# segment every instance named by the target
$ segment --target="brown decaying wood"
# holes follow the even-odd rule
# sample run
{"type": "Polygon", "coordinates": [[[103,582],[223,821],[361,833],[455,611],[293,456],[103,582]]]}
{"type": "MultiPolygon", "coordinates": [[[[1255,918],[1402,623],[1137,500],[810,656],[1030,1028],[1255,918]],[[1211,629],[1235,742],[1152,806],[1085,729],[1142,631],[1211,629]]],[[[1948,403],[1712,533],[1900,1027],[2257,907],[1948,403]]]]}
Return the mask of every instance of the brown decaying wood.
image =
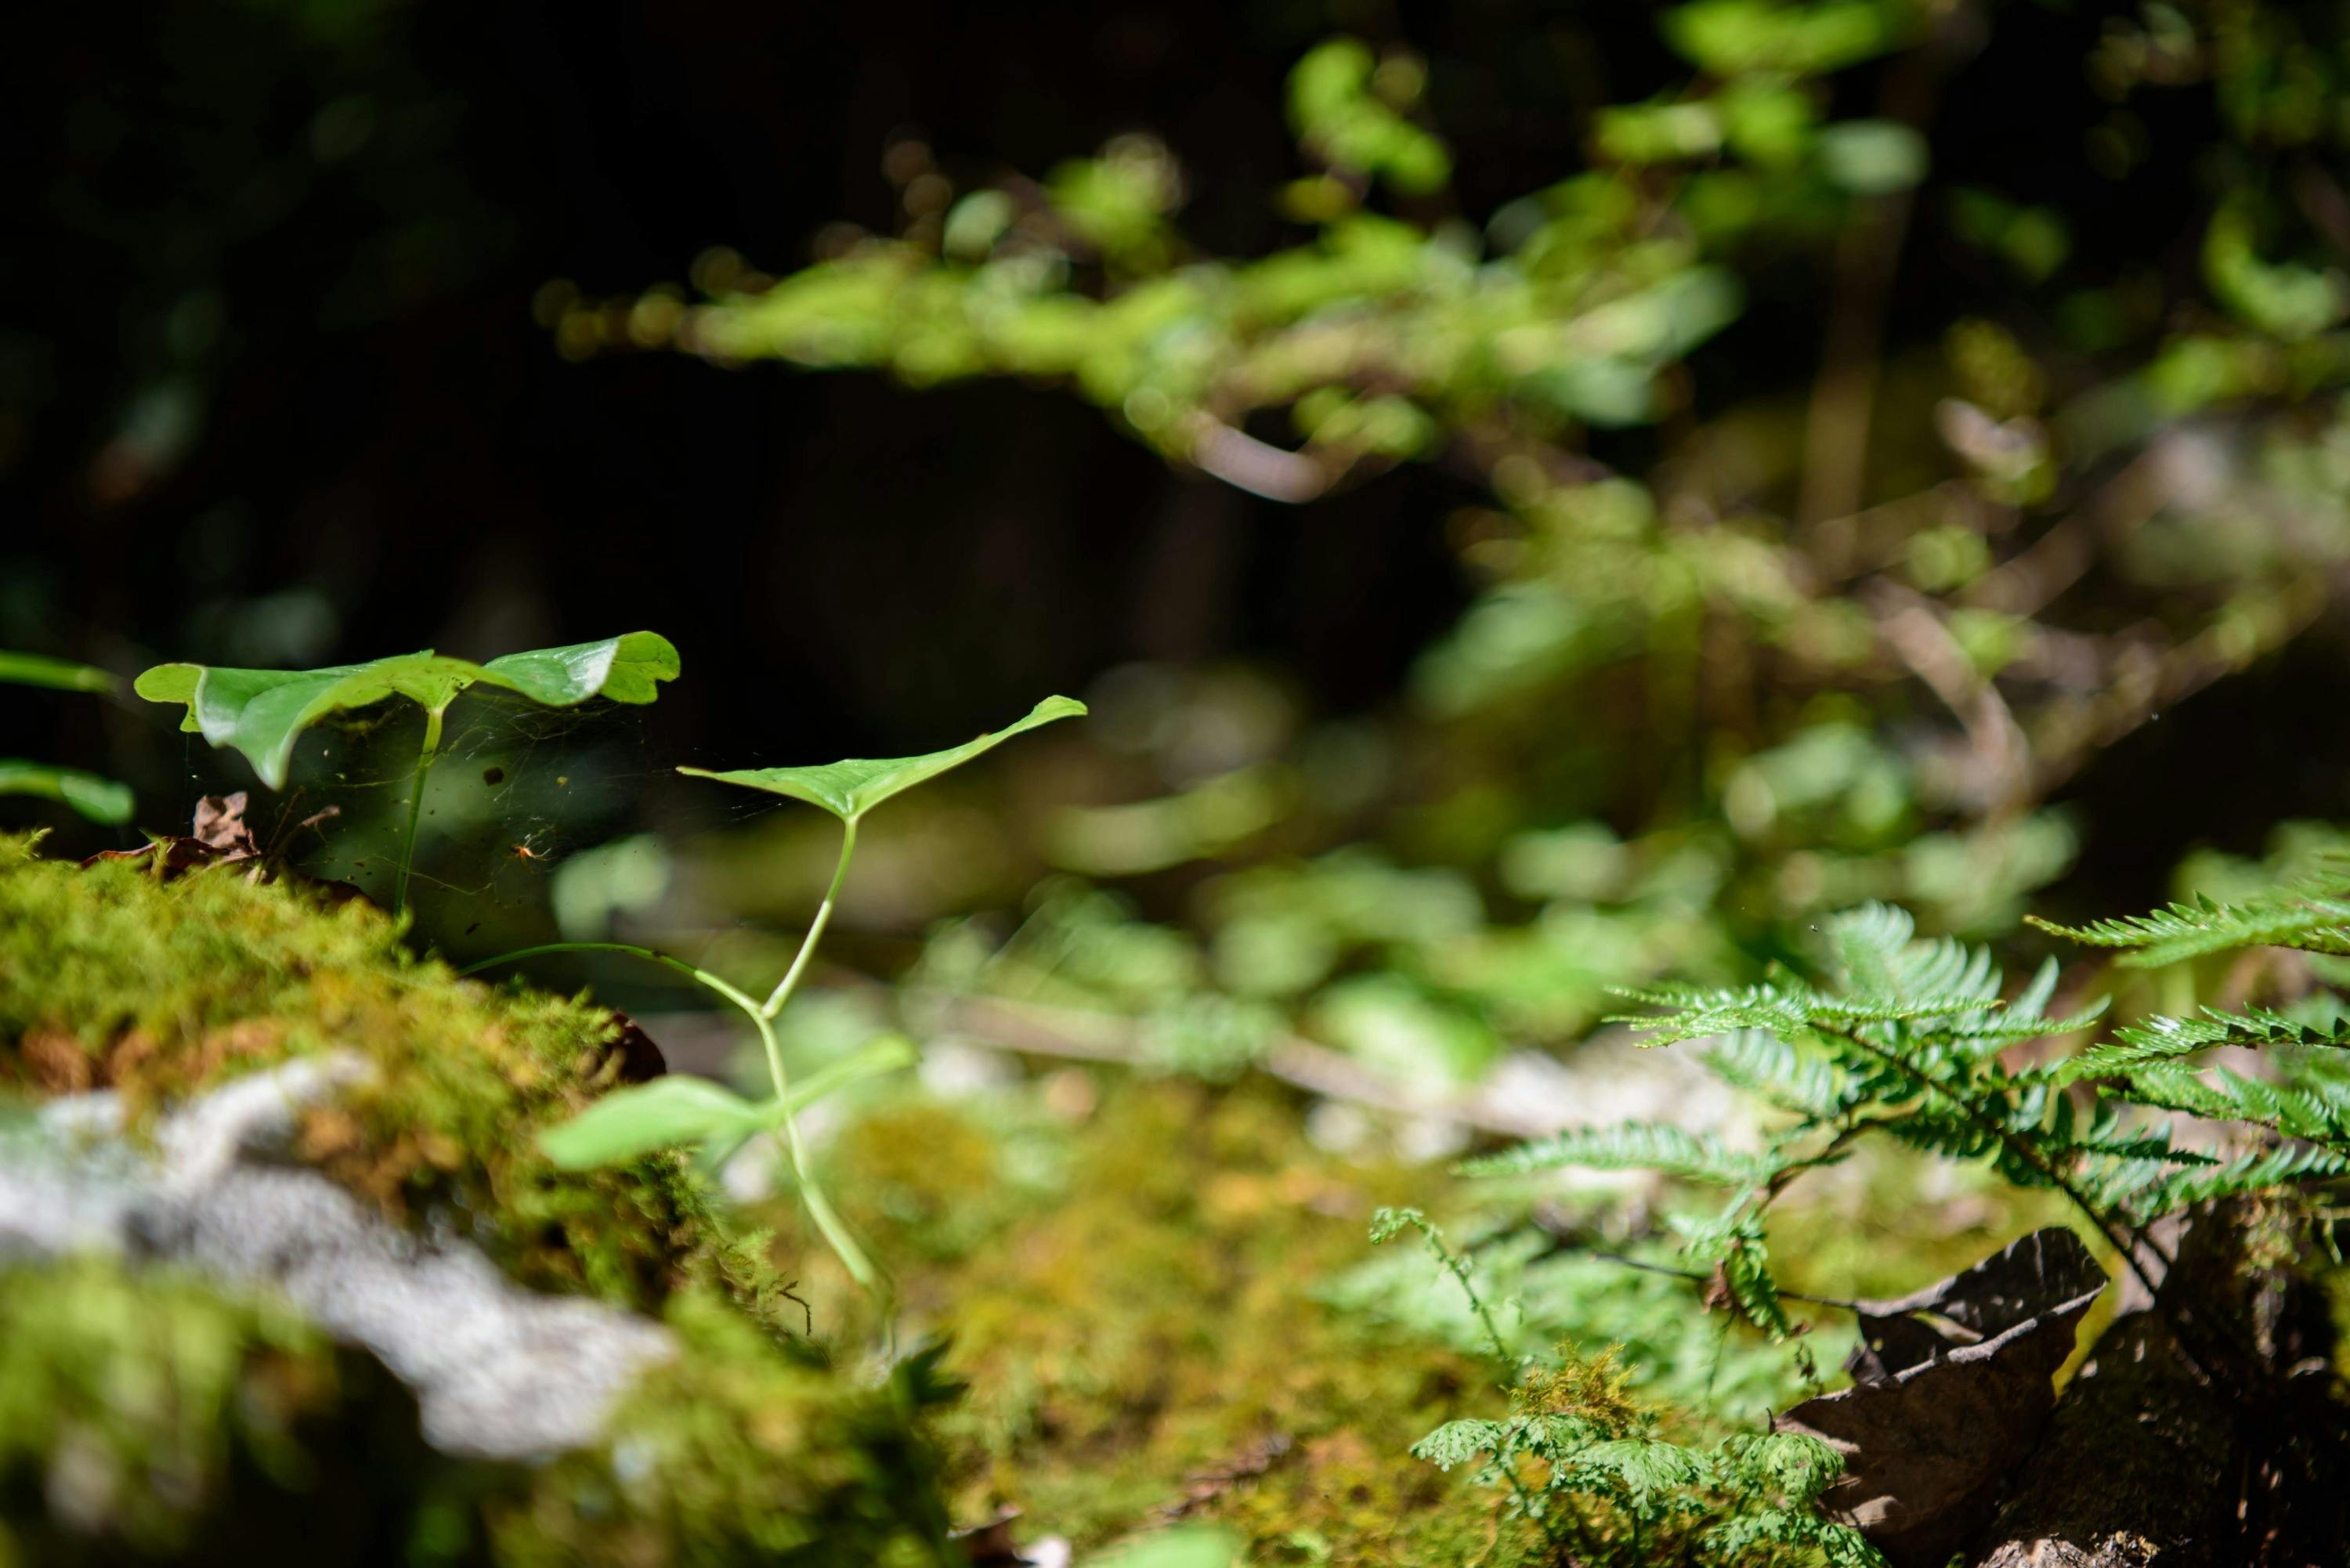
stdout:
{"type": "Polygon", "coordinates": [[[2248,1260],[2246,1215],[2240,1210],[2199,1213],[2185,1229],[2163,1293],[2176,1312],[2226,1312],[2257,1345],[2257,1366],[2233,1369],[2245,1381],[2228,1389],[2199,1373],[2180,1349],[2164,1313],[2142,1303],[2110,1324],[2060,1400],[2046,1430],[1970,1560],[1980,1568],[2303,1568],[2341,1563],[2350,1528],[2350,1423],[2330,1368],[2333,1334],[2321,1292],[2296,1273],[2248,1260]]]}

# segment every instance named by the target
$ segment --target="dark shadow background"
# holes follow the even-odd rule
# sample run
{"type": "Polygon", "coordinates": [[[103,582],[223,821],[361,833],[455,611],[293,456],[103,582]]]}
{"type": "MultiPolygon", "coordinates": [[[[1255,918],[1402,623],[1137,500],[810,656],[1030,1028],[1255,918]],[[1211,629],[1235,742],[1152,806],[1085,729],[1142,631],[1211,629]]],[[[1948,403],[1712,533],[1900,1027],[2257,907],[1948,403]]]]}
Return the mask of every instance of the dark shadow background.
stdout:
{"type": "MultiPolygon", "coordinates": [[[[4,63],[9,210],[30,222],[0,254],[0,643],[133,670],[158,657],[275,666],[343,661],[426,645],[473,657],[650,626],[681,644],[688,675],[650,716],[652,749],[736,763],[927,749],[1130,659],[1255,659],[1291,672],[1316,712],[1376,708],[1468,591],[1442,539],[1459,481],[1418,469],[1298,511],[1173,472],[1068,395],[997,383],[911,395],[868,377],[718,369],[660,353],[565,363],[531,314],[533,295],[557,277],[595,297],[684,278],[696,254],[724,244],[769,272],[801,265],[826,223],[894,223],[884,147],[918,133],[961,187],[1086,152],[1122,130],[1161,133],[1191,176],[1186,228],[1206,249],[1248,254],[1287,239],[1270,194],[1298,170],[1280,110],[1284,73],[1305,47],[1341,27],[1430,56],[1434,116],[1455,149],[1469,216],[1574,170],[1588,110],[1675,79],[1646,5],[1114,4],[1087,6],[809,5],[707,0],[565,5],[246,0],[61,11],[4,63]]],[[[2219,689],[2132,742],[2078,784],[2092,875],[2126,905],[2199,838],[2251,849],[2273,816],[2343,812],[2345,760],[2292,720],[2319,680],[2345,688],[2338,656],[2313,646],[2292,669],[2219,689]],[[2194,760],[2233,752],[2242,764],[2219,778],[2194,760]]],[[[2074,213],[2086,265],[2173,265],[2179,181],[2210,177],[2161,154],[2210,139],[2203,108],[2151,119],[2143,175],[2111,182],[2049,156],[2101,112],[2079,77],[2097,8],[2017,7],[1950,88],[1934,143],[1938,172],[1994,171],[2006,189],[2074,213]]],[[[11,751],[105,769],[140,786],[143,822],[176,817],[185,748],[160,711],[5,692],[11,751]]],[[[1815,277],[1757,275],[1750,317],[1709,350],[1698,384],[1725,400],[1783,381],[1817,353],[1815,277]]],[[[1904,259],[1894,337],[1998,286],[1927,234],[1904,259]]],[[[1608,454],[1638,468],[1647,437],[1608,454]]]]}

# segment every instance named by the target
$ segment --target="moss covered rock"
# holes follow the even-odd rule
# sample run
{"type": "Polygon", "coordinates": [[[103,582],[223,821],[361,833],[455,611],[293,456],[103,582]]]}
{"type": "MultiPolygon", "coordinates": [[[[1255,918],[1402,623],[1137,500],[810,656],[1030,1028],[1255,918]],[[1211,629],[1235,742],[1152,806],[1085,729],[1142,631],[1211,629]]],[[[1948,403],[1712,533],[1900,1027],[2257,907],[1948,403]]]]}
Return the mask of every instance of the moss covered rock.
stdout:
{"type": "Polygon", "coordinates": [[[670,1159],[587,1174],[558,1172],[537,1152],[535,1133],[574,1114],[617,1077],[623,1064],[614,1016],[580,1002],[458,981],[443,964],[409,953],[394,923],[362,902],[332,908],[283,886],[251,881],[226,867],[162,881],[134,862],[100,863],[88,869],[42,858],[26,839],[0,840],[0,1085],[38,1096],[115,1087],[139,1119],[224,1079],[303,1054],[348,1048],[377,1067],[371,1084],[308,1114],[300,1151],[315,1166],[397,1219],[435,1221],[486,1248],[519,1282],[653,1309],[681,1282],[718,1278],[734,1266],[702,1193],[670,1159]]]}
{"type": "Polygon", "coordinates": [[[599,1442],[530,1466],[452,1459],[425,1448],[408,1391],[363,1353],[336,1345],[282,1307],[193,1278],[94,1261],[0,1264],[0,1564],[123,1562],[712,1564],[931,1563],[951,1555],[922,1411],[941,1392],[919,1360],[881,1380],[843,1373],[781,1324],[764,1240],[729,1237],[708,1194],[675,1156],[589,1175],[556,1171],[536,1152],[535,1132],[573,1114],[619,1076],[615,1019],[583,1002],[468,982],[404,950],[395,925],[364,905],[336,907],[216,867],[162,882],[134,865],[52,863],[21,840],[0,842],[0,1102],[114,1088],[130,1109],[132,1138],[193,1097],[293,1058],[355,1052],[372,1070],[345,1096],[303,1111],[296,1154],[396,1223],[478,1246],[519,1282],[663,1314],[674,1346],[614,1409],[599,1442]]]}

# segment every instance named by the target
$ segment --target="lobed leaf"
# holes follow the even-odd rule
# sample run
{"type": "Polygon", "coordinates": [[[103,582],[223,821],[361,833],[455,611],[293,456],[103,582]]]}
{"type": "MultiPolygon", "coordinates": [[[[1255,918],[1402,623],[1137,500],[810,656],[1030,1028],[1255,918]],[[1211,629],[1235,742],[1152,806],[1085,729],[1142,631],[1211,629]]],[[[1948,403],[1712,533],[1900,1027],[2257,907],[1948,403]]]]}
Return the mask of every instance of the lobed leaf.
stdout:
{"type": "Polygon", "coordinates": [[[924,755],[893,759],[844,759],[831,763],[718,772],[681,765],[679,772],[817,805],[850,825],[889,798],[976,758],[1015,735],[1062,718],[1085,715],[1087,707],[1074,699],[1054,695],[1038,703],[1027,715],[1001,730],[981,735],[959,746],[924,755]]]}
{"type": "Polygon", "coordinates": [[[676,649],[665,638],[648,630],[597,641],[507,655],[479,664],[423,650],[354,665],[298,671],[246,670],[180,662],[155,666],[139,675],[133,690],[147,701],[186,705],[182,728],[244,753],[268,787],[283,788],[295,743],[303,731],[334,714],[403,696],[437,713],[470,687],[483,685],[510,690],[544,707],[569,707],[597,697],[639,705],[655,701],[659,682],[677,678],[681,666],[676,649]]]}

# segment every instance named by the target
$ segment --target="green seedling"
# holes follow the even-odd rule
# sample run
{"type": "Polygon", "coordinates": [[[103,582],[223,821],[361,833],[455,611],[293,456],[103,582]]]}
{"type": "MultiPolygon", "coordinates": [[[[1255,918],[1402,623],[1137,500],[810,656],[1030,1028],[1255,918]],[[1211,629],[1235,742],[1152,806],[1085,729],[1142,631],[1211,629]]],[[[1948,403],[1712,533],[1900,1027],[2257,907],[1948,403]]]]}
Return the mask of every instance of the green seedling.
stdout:
{"type": "Polygon", "coordinates": [[[294,748],[301,732],[336,714],[404,697],[424,708],[427,718],[413,781],[393,894],[393,913],[403,910],[426,784],[440,751],[444,715],[458,696],[475,685],[512,691],[544,707],[568,708],[598,697],[641,705],[656,700],[659,683],[679,676],[680,656],[667,639],[648,630],[592,642],[512,654],[479,664],[423,650],[355,665],[299,671],[241,670],[182,662],[154,666],[138,677],[134,689],[144,699],[187,707],[182,728],[244,753],[268,788],[284,789],[294,748]]]}
{"type": "MultiPolygon", "coordinates": [[[[87,772],[38,762],[0,758],[0,794],[48,799],[65,805],[87,819],[107,826],[120,826],[130,821],[135,804],[132,791],[126,785],[87,772]]],[[[26,653],[0,650],[0,683],[99,694],[114,692],[119,683],[110,673],[89,666],[26,653]]]]}
{"type": "Polygon", "coordinates": [[[869,1290],[879,1289],[881,1276],[829,1202],[814,1177],[794,1117],[797,1109],[846,1083],[910,1064],[912,1046],[898,1036],[884,1036],[795,1085],[787,1078],[774,1023],[801,981],[828,924],[850,865],[862,819],[882,803],[986,753],[1016,734],[1087,711],[1082,702],[1058,696],[1046,699],[1018,722],[959,746],[921,756],[886,760],[849,759],[820,765],[718,772],[681,767],[679,772],[817,805],[842,821],[843,835],[836,872],[789,968],[763,1001],[706,971],[654,950],[621,943],[554,943],[522,950],[470,966],[465,974],[536,955],[562,951],[619,951],[655,962],[686,975],[743,1012],[757,1031],[774,1086],[771,1098],[755,1103],[707,1082],[670,1078],[612,1092],[574,1120],[542,1136],[541,1147],[556,1164],[572,1169],[620,1163],[662,1148],[698,1145],[705,1165],[715,1165],[762,1132],[780,1137],[811,1219],[854,1279],[869,1290]]]}

